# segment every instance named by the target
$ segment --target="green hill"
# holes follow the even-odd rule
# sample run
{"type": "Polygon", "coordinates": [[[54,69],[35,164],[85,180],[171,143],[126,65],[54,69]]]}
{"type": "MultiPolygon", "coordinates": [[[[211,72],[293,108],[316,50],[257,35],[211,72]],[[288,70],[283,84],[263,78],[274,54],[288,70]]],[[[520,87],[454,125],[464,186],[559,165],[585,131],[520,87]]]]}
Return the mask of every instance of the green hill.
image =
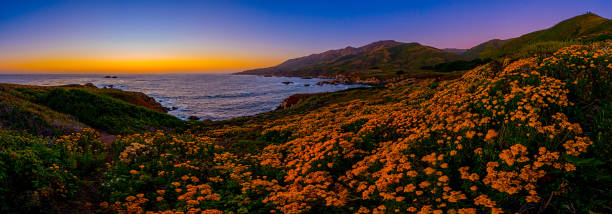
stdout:
{"type": "Polygon", "coordinates": [[[466,51],[463,55],[469,58],[498,58],[506,56],[515,57],[521,57],[530,56],[537,53],[551,53],[562,47],[582,42],[597,41],[612,38],[612,20],[604,18],[592,13],[588,13],[568,19],[557,24],[550,28],[523,35],[517,38],[506,40],[492,40],[479,45],[466,51]]]}
{"type": "Polygon", "coordinates": [[[181,127],[183,123],[180,119],[161,112],[160,105],[149,97],[141,93],[123,91],[115,89],[101,89],[79,85],[73,85],[53,87],[31,86],[8,84],[0,84],[0,129],[24,130],[37,135],[56,135],[74,131],[86,127],[91,127],[115,134],[122,134],[143,131],[181,127]]]}
{"type": "Polygon", "coordinates": [[[491,52],[495,50],[508,42],[510,40],[506,40],[494,39],[480,44],[465,51],[462,55],[469,59],[474,59],[479,58],[479,55],[487,55],[491,52]]]}
{"type": "Polygon", "coordinates": [[[394,41],[381,41],[357,48],[349,47],[342,49],[332,50],[321,53],[289,60],[273,67],[243,71],[237,74],[267,75],[286,76],[317,77],[335,77],[339,75],[355,77],[361,80],[374,77],[378,79],[387,79],[400,76],[409,77],[427,75],[429,71],[421,69],[421,67],[462,59],[460,55],[448,52],[431,47],[421,45],[417,43],[402,43],[394,41]]]}

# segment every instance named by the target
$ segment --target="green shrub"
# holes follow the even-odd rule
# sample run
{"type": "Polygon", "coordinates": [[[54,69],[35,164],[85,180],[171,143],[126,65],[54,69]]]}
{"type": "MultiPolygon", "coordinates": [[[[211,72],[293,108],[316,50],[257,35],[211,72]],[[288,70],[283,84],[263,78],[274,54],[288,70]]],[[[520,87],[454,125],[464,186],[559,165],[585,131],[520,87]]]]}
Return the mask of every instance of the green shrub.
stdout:
{"type": "Polygon", "coordinates": [[[94,94],[84,90],[78,89],[73,89],[67,90],[58,88],[40,96],[37,102],[60,112],[73,115],[82,122],[99,129],[105,130],[112,134],[131,133],[142,131],[148,131],[156,129],[163,129],[180,128],[185,124],[179,119],[167,114],[150,110],[140,106],[136,106],[107,96],[94,94]]]}
{"type": "Polygon", "coordinates": [[[55,207],[60,204],[65,200],[74,197],[79,191],[79,179],[68,168],[64,167],[64,160],[59,150],[54,149],[52,142],[29,134],[21,133],[10,131],[0,131],[0,212],[21,212],[25,213],[34,212],[54,212],[50,208],[55,207]]]}

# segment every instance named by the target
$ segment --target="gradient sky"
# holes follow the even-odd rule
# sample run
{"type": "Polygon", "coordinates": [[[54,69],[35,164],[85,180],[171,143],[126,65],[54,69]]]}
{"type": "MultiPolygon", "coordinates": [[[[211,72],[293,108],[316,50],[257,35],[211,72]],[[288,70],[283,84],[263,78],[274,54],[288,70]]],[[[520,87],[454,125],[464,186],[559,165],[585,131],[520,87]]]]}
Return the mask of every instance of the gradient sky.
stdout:
{"type": "Polygon", "coordinates": [[[317,1],[231,1],[227,0],[211,1],[156,1],[152,0],[134,1],[123,0],[77,1],[56,1],[0,0],[0,70],[6,72],[180,72],[195,72],[231,71],[275,65],[287,59],[348,46],[361,46],[375,41],[390,39],[405,42],[415,42],[440,48],[468,48],[494,38],[512,38],[533,31],[550,27],[560,21],[590,11],[606,18],[612,17],[612,0],[590,0],[570,1],[560,0],[540,1],[536,0],[472,1],[449,0],[397,1],[317,1]]]}

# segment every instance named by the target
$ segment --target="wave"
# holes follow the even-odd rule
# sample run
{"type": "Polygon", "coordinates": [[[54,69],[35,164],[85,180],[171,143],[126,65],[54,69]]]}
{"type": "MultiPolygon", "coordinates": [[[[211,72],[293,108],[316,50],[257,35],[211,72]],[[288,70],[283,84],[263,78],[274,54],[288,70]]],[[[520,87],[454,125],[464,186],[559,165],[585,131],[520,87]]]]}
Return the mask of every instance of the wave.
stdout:
{"type": "Polygon", "coordinates": [[[194,97],[195,99],[208,98],[232,98],[247,97],[255,95],[257,93],[251,92],[238,92],[240,93],[228,94],[224,94],[210,95],[206,95],[195,97],[194,97]]]}

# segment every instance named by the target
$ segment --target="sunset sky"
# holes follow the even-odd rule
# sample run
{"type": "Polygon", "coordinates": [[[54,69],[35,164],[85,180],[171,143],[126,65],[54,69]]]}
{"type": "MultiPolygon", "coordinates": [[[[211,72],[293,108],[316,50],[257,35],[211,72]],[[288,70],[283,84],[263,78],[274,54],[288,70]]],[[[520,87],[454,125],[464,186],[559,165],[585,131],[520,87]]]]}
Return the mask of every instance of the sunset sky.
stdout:
{"type": "Polygon", "coordinates": [[[478,1],[460,1],[456,0],[438,1],[294,1],[151,1],[54,1],[0,0],[0,71],[7,72],[199,72],[231,71],[275,65],[287,59],[348,46],[361,46],[374,41],[390,39],[405,42],[415,42],[439,48],[468,48],[494,38],[506,39],[551,26],[560,21],[590,11],[606,18],[612,18],[612,0],[592,0],[570,1],[559,0],[543,1],[532,0],[478,1]]]}

